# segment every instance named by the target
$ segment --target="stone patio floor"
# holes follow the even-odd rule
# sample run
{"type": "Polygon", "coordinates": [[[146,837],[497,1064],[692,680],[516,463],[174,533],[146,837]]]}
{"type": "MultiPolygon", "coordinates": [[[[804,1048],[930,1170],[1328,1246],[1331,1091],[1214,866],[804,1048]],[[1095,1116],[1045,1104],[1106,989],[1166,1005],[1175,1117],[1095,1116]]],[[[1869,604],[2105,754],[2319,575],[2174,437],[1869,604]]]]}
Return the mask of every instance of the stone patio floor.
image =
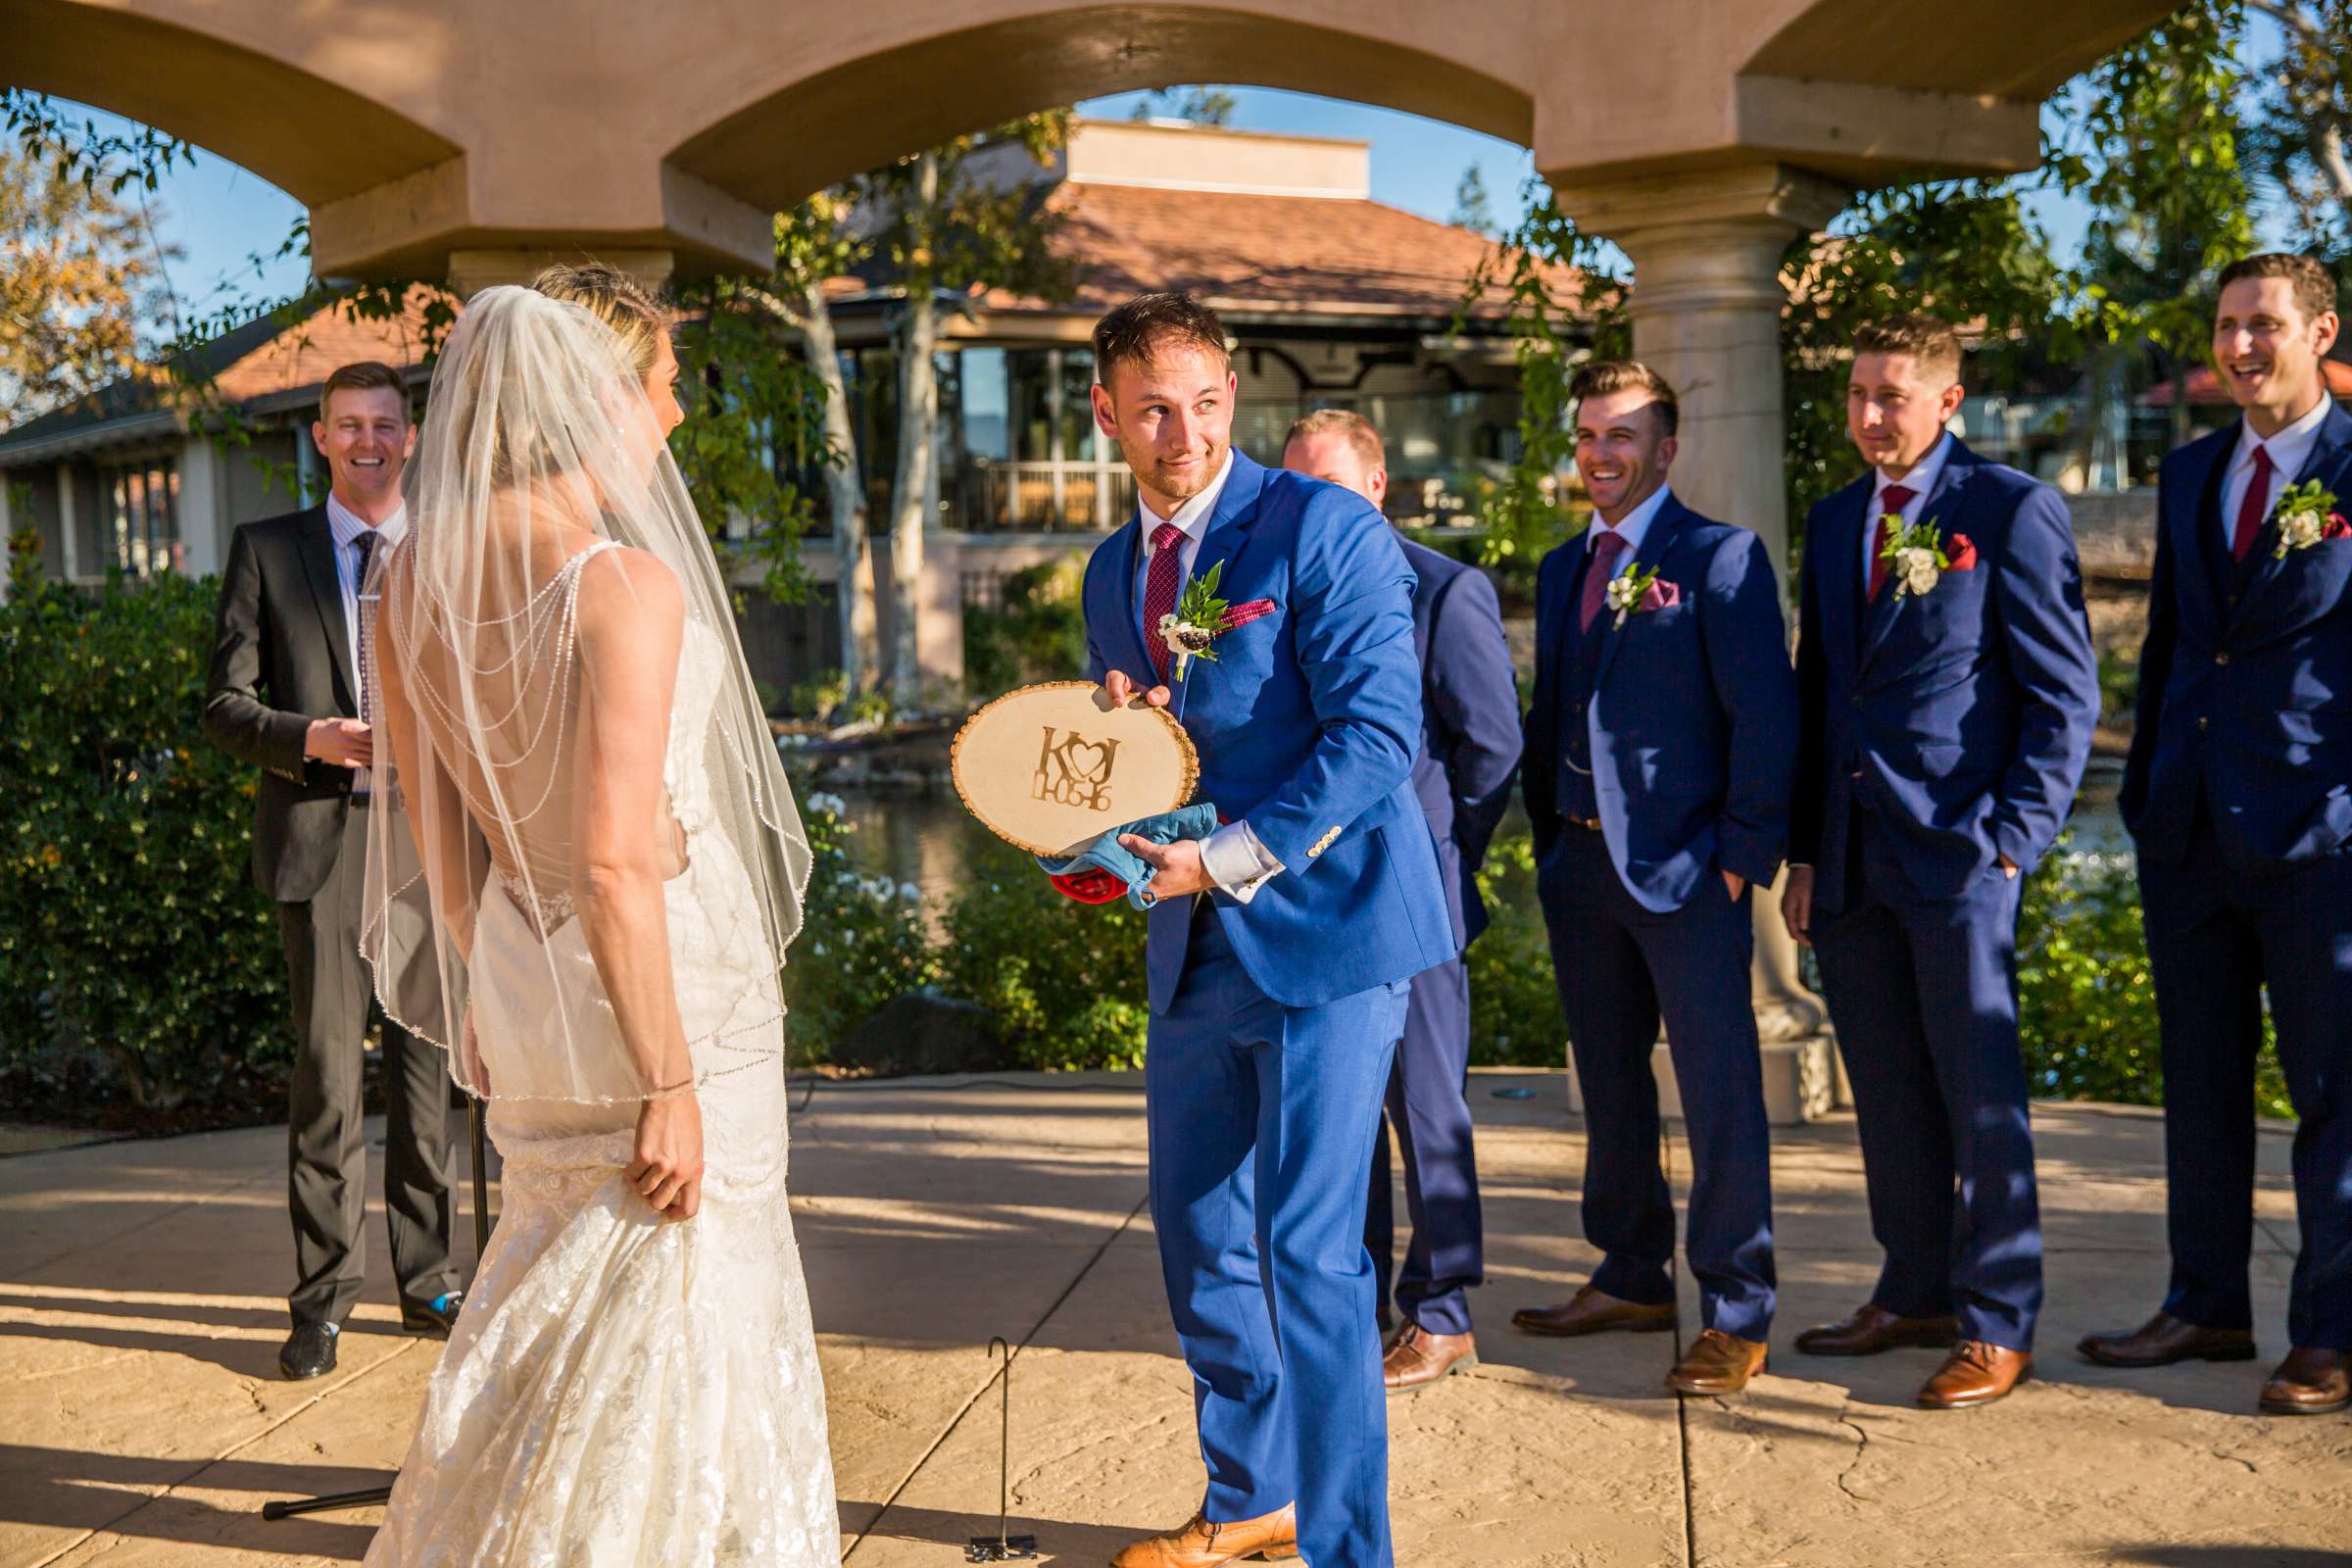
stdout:
{"type": "MultiPolygon", "coordinates": [[[[1696,1308],[1686,1289],[1683,1335],[1538,1342],[1509,1332],[1513,1306],[1563,1298],[1595,1261],[1577,1218],[1583,1139],[1557,1073],[1481,1072],[1473,1080],[1490,1246],[1479,1370],[1391,1404],[1395,1526],[1399,1565],[1865,1565],[2120,1563],[2210,1568],[2352,1562],[2352,1417],[2263,1418],[2254,1396],[2282,1337],[2294,1231],[2285,1135],[2263,1137],[2255,1285],[2262,1362],[2125,1374],[2082,1363],[2070,1348],[2084,1331],[2137,1321],[2160,1298],[2165,1272],[2160,1123],[2139,1110],[2056,1104],[2037,1110],[2050,1287],[2038,1381],[1978,1412],[1927,1414],[1909,1402],[1936,1351],[1832,1361],[1796,1354],[1792,1335],[1862,1300],[1876,1270],[1850,1116],[1776,1133],[1774,1173],[1783,1296],[1771,1372],[1738,1399],[1677,1400],[1659,1383],[1696,1308]]],[[[1148,1213],[1140,1079],[1096,1075],[823,1086],[794,1120],[796,1202],[826,1371],[847,1559],[859,1568],[956,1564],[966,1538],[994,1527],[999,1441],[989,1338],[1014,1342],[1012,1528],[1036,1534],[1046,1562],[1098,1565],[1131,1536],[1185,1519],[1200,1494],[1190,1389],[1168,1320],[1148,1213]]],[[[377,1516],[367,1510],[265,1523],[264,1499],[380,1484],[402,1453],[438,1345],[401,1337],[373,1219],[370,1287],[330,1378],[291,1385],[274,1376],[289,1260],[281,1132],[254,1131],[29,1151],[0,1159],[0,1566],[212,1567],[358,1561],[377,1516]]]]}

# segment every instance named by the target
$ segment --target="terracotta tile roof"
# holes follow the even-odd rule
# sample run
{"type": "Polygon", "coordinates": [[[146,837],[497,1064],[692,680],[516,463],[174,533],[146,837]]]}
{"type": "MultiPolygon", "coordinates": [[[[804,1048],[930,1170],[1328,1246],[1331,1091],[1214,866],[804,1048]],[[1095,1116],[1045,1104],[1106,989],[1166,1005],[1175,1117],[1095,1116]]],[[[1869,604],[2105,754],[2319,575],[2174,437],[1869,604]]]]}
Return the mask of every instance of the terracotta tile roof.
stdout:
{"type": "MultiPolygon", "coordinates": [[[[1140,291],[1180,288],[1224,311],[1300,312],[1330,317],[1447,317],[1453,313],[1469,275],[1490,246],[1482,235],[1373,201],[1165,189],[1109,184],[1062,183],[1047,198],[1047,207],[1063,218],[1055,248],[1078,272],[1074,297],[1051,305],[991,290],[981,302],[996,310],[1050,310],[1094,315],[1140,291]]],[[[1480,315],[1500,314],[1501,290],[1493,288],[1480,315]]],[[[1573,285],[1572,270],[1554,269],[1557,287],[1573,285]]]]}
{"type": "Polygon", "coordinates": [[[216,372],[220,395],[236,402],[319,386],[336,368],[355,361],[373,360],[404,369],[422,364],[430,335],[425,314],[434,292],[420,284],[410,291],[402,316],[382,320],[357,319],[334,306],[321,309],[297,326],[284,330],[216,372]]]}
{"type": "MultiPolygon", "coordinates": [[[[2197,367],[2189,371],[2185,378],[2188,403],[2198,407],[2229,405],[2231,401],[2212,367],[2197,367]]],[[[2332,359],[2322,362],[2330,395],[2337,399],[2352,399],[2352,364],[2332,359]]],[[[2170,408],[2176,396],[2176,382],[2167,379],[2149,389],[2135,401],[2142,407],[2170,408]]]]}

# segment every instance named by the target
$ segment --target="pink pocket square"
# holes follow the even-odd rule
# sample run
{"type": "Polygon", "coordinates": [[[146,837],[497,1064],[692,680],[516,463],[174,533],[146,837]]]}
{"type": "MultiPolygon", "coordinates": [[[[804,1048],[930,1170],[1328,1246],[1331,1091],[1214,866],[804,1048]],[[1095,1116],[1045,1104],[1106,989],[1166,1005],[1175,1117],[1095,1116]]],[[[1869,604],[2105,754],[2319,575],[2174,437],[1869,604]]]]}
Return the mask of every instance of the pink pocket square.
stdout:
{"type": "Polygon", "coordinates": [[[1274,600],[1266,598],[1227,607],[1219,630],[1229,631],[1273,612],[1277,607],[1274,600]]]}
{"type": "Polygon", "coordinates": [[[1678,607],[1680,603],[1679,586],[1673,581],[1653,580],[1645,586],[1640,608],[1643,612],[1678,607]]]}

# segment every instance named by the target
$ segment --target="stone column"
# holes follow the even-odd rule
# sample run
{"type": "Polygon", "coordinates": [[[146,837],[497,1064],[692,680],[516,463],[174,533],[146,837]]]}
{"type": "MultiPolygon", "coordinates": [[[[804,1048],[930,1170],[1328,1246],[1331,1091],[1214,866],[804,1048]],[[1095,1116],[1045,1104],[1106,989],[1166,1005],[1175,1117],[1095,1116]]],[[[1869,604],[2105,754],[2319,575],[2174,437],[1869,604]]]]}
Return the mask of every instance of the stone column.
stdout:
{"type": "MultiPolygon", "coordinates": [[[[1629,302],[1637,356],[1676,386],[1681,409],[1681,436],[1671,485],[1696,511],[1754,529],[1767,542],[1788,603],[1788,533],[1785,495],[1786,441],[1779,333],[1787,295],[1780,261],[1792,237],[1824,226],[1847,200],[1846,188],[1813,174],[1772,163],[1596,184],[1555,178],[1560,205],[1585,231],[1612,239],[1633,259],[1635,275],[1629,302]]],[[[1780,921],[1777,887],[1756,894],[1753,1002],[1761,1035],[1767,1043],[1801,1040],[1820,1033],[1826,1020],[1820,1002],[1797,978],[1796,952],[1780,921]]]]}
{"type": "Polygon", "coordinates": [[[469,299],[484,288],[506,284],[528,285],[542,269],[557,262],[576,264],[591,259],[628,271],[650,289],[659,290],[666,283],[674,268],[674,254],[667,250],[630,249],[555,251],[532,249],[459,249],[450,253],[448,275],[450,289],[462,299],[469,299]]]}

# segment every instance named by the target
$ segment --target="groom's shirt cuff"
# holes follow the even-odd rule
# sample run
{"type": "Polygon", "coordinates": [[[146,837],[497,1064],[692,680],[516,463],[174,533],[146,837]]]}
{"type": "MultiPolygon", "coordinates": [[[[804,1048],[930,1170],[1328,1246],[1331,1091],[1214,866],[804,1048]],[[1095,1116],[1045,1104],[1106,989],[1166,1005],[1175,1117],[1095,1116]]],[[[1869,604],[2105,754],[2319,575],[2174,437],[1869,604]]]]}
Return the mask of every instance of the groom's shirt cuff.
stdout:
{"type": "Polygon", "coordinates": [[[1265,881],[1285,869],[1283,863],[1269,853],[1245,821],[1221,825],[1200,843],[1203,871],[1224,891],[1246,905],[1265,881]]]}

